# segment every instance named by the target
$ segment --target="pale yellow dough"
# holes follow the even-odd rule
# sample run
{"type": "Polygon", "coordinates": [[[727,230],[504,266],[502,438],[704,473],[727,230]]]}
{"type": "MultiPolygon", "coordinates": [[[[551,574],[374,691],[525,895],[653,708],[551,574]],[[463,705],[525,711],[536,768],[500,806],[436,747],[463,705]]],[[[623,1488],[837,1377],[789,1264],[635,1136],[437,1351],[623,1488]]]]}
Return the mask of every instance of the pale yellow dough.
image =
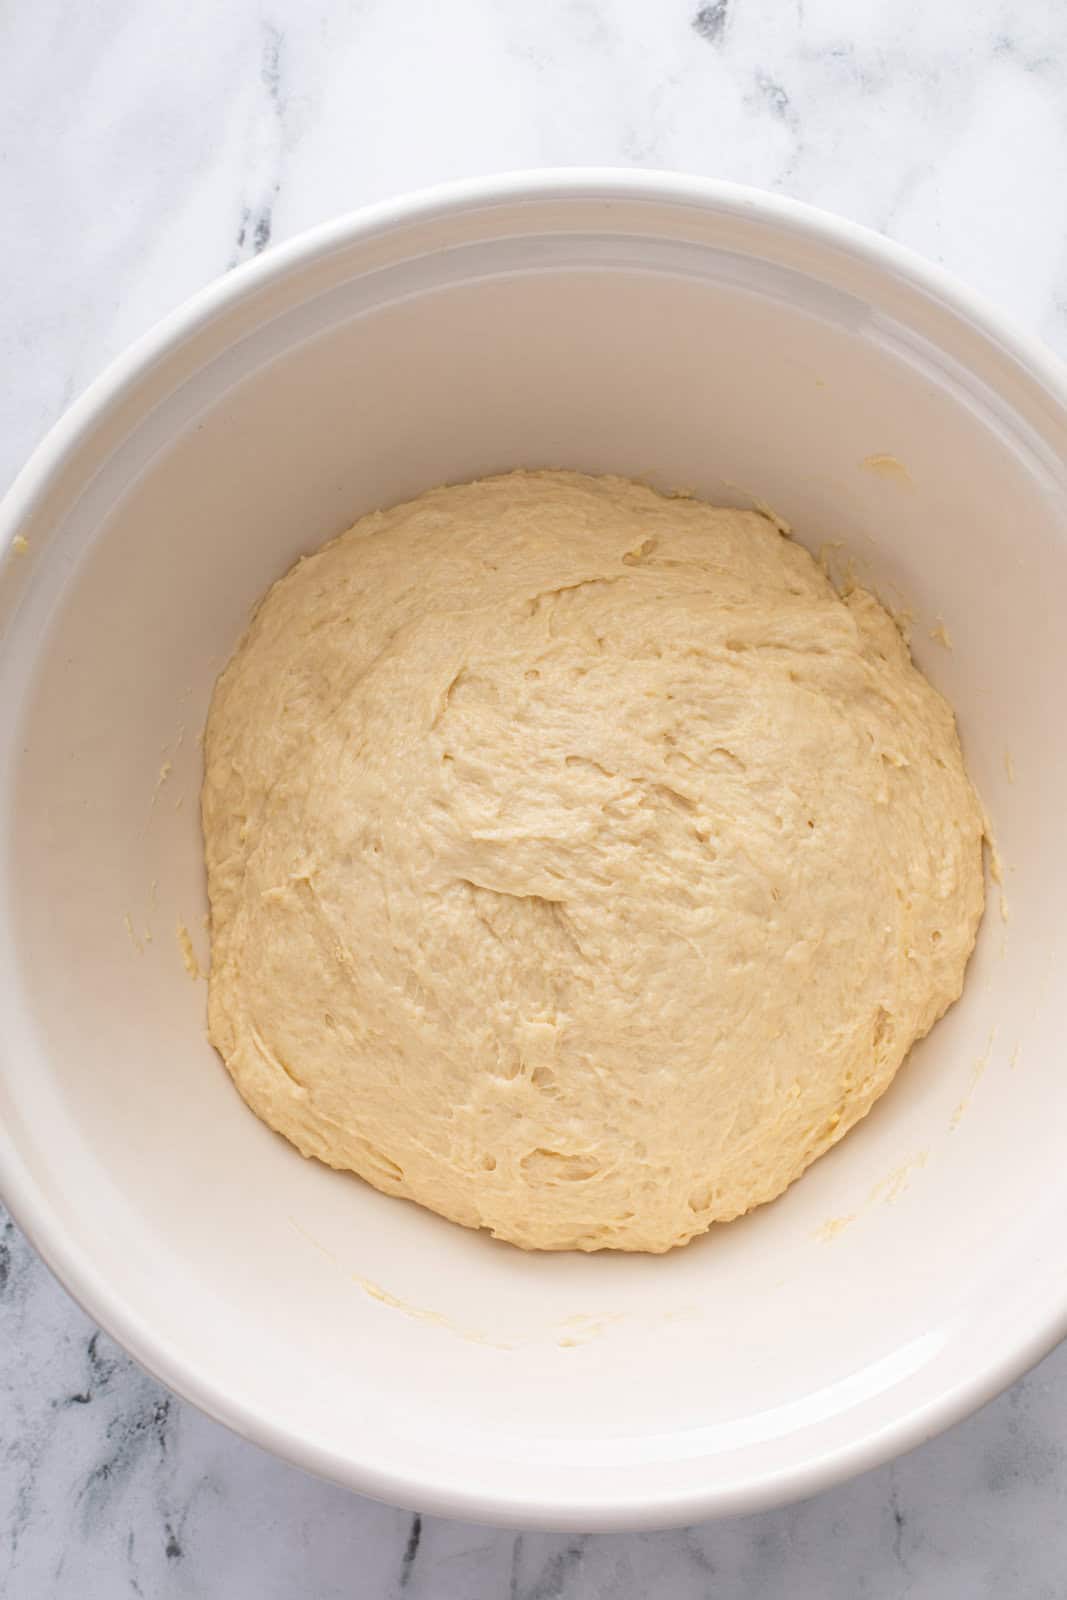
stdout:
{"type": "Polygon", "coordinates": [[[983,907],[982,812],[965,772],[951,710],[916,669],[886,610],[862,589],[841,599],[807,552],[761,515],[658,494],[624,479],[524,471],[440,490],[370,517],[298,565],[268,593],[216,690],[207,730],[203,817],[212,912],[210,1034],[250,1107],[304,1152],[460,1222],[529,1248],[665,1250],[775,1197],[869,1111],[911,1048],[959,994],[983,907]]]}

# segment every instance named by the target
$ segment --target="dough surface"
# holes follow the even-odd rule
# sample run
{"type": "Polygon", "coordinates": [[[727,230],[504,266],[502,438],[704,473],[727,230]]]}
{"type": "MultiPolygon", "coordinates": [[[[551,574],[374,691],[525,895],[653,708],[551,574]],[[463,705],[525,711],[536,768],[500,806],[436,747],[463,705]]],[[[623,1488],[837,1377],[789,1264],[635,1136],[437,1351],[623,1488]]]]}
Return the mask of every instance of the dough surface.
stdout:
{"type": "Polygon", "coordinates": [[[893,621],[868,592],[839,596],[809,554],[761,515],[662,495],[626,480],[557,472],[520,472],[438,490],[364,519],[274,584],[217,685],[207,728],[202,808],[212,916],[210,1035],[251,1109],[308,1155],[523,1247],[663,1251],[778,1195],[871,1109],[917,1040],[958,996],[983,909],[983,814],[965,772],[951,710],[917,670],[893,621]]]}

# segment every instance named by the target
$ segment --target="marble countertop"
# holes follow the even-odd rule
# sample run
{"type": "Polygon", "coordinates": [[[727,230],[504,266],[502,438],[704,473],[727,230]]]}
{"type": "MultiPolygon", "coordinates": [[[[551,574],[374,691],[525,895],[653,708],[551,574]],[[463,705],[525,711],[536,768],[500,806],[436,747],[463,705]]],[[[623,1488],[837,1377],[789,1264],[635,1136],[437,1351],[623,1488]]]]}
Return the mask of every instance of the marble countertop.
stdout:
{"type": "MultiPolygon", "coordinates": [[[[4,219],[0,489],[67,404],[123,345],[206,281],[306,226],[364,202],[448,178],[533,165],[604,164],[686,169],[766,186],[847,214],[941,261],[1067,355],[1067,8],[1042,0],[457,0],[98,0],[82,7],[37,0],[5,8],[0,21],[0,214],[4,219]]],[[[786,1600],[1032,1600],[1067,1594],[1067,1346],[975,1417],[901,1461],[793,1508],[681,1532],[575,1537],[490,1531],[387,1509],[310,1478],[232,1436],[147,1378],[75,1307],[0,1212],[0,1594],[16,1600],[110,1600],[122,1596],[287,1600],[401,1596],[416,1600],[588,1600],[612,1597],[782,1597],[786,1600]]]]}

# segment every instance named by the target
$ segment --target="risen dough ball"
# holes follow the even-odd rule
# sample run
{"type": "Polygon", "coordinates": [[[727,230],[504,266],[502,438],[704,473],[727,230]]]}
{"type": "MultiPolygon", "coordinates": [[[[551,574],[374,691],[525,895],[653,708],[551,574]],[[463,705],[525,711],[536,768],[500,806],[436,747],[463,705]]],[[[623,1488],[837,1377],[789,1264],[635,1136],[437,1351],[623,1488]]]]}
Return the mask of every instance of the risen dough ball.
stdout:
{"type": "Polygon", "coordinates": [[[529,1248],[665,1250],[776,1196],[868,1112],[911,1048],[959,994],[983,907],[982,814],[965,773],[951,710],[914,667],[896,626],[868,592],[839,596],[807,552],[760,515],[661,495],[624,479],[523,472],[441,489],[369,517],[297,566],[267,594],[216,691],[207,730],[203,815],[212,911],[211,1036],[250,1107],[303,1151],[460,1222],[529,1248]]]}

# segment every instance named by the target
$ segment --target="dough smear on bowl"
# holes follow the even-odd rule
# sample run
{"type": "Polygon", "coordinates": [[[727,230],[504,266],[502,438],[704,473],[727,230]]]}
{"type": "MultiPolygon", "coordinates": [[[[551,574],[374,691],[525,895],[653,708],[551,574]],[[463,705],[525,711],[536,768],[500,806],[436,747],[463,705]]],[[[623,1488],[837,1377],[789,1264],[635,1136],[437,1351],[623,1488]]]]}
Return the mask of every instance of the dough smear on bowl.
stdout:
{"type": "Polygon", "coordinates": [[[267,595],[216,688],[206,734],[203,815],[212,917],[210,1035],[251,1109],[305,1153],[451,1218],[528,1248],[665,1251],[778,1195],[872,1108],[912,1047],[959,995],[983,908],[983,813],[964,769],[952,711],[916,668],[887,611],[862,588],[840,597],[808,553],[761,515],[663,495],[624,479],[541,470],[443,488],[369,517],[294,567],[267,595]]]}

